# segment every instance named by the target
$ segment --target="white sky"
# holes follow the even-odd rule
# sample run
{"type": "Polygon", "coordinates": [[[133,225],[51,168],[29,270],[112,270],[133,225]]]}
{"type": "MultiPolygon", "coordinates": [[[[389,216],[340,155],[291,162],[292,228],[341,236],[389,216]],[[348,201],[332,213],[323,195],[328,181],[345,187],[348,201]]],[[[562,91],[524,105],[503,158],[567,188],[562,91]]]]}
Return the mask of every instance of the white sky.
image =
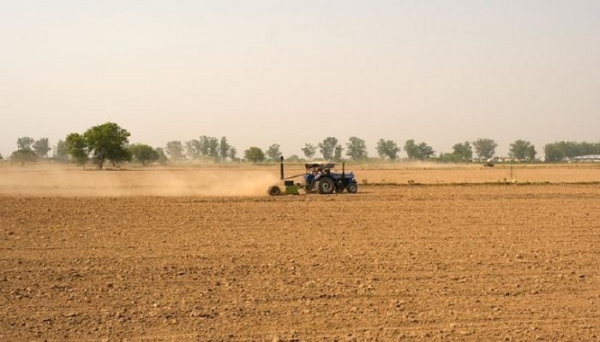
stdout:
{"type": "Polygon", "coordinates": [[[454,143],[485,137],[497,140],[499,155],[506,155],[510,143],[520,138],[534,142],[540,156],[544,144],[560,140],[600,142],[600,1],[507,0],[439,1],[346,0],[162,1],[91,0],[85,1],[1,0],[0,7],[0,153],[6,157],[15,150],[17,137],[50,138],[52,144],[72,132],[81,132],[94,125],[113,120],[132,133],[131,141],[163,147],[169,140],[190,140],[202,135],[227,136],[240,153],[250,146],[266,147],[279,142],[285,155],[300,154],[305,142],[316,143],[331,135],[344,143],[353,135],[365,140],[373,157],[378,138],[396,140],[402,147],[408,138],[429,143],[438,152],[449,152],[454,143]]]}

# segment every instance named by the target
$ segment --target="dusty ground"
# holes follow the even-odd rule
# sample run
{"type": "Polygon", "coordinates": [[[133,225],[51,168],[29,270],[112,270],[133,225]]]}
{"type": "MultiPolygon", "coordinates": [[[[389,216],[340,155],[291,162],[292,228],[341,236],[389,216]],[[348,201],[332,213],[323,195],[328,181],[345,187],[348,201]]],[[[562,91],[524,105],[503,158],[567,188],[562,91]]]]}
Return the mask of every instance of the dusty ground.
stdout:
{"type": "MultiPolygon", "coordinates": [[[[0,163],[0,194],[24,195],[69,196],[256,196],[265,194],[265,189],[279,179],[279,164],[258,165],[246,164],[233,164],[193,165],[179,164],[160,167],[155,166],[145,168],[129,166],[119,171],[99,171],[91,170],[83,171],[80,167],[51,164],[28,165],[24,167],[7,163],[0,163]]],[[[359,184],[391,185],[423,184],[446,185],[451,184],[546,183],[558,184],[565,183],[600,183],[600,164],[545,164],[499,165],[489,169],[478,164],[459,165],[424,163],[389,163],[385,164],[347,165],[346,172],[354,172],[359,184]]],[[[285,176],[303,175],[305,171],[302,164],[286,164],[285,176]]],[[[301,182],[301,177],[293,179],[301,182]]],[[[337,169],[341,173],[341,164],[337,169]]]]}
{"type": "Polygon", "coordinates": [[[364,340],[581,341],[600,341],[600,185],[473,185],[469,186],[361,187],[356,195],[270,197],[248,194],[244,197],[208,196],[137,196],[143,187],[137,186],[129,194],[93,196],[68,196],[30,191],[22,194],[5,183],[0,186],[0,341],[360,341],[364,340]]]}

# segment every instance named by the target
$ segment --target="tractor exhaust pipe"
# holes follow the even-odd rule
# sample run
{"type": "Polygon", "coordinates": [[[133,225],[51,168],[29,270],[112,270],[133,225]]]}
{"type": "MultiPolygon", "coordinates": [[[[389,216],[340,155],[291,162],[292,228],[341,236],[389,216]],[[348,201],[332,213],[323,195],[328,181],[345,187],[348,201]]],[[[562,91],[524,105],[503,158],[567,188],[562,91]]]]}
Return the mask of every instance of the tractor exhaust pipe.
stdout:
{"type": "Polygon", "coordinates": [[[283,165],[284,158],[282,155],[280,158],[280,179],[283,180],[284,178],[284,163],[283,165]]]}
{"type": "Polygon", "coordinates": [[[345,162],[343,162],[342,165],[342,178],[344,181],[345,177],[345,162]]]}

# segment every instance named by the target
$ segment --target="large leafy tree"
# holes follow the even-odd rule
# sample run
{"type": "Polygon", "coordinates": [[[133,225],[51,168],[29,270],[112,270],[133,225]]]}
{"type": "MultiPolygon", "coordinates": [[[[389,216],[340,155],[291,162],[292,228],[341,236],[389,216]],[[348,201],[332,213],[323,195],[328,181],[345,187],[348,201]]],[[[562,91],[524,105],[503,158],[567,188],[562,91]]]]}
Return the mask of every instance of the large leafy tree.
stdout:
{"type": "Polygon", "coordinates": [[[27,137],[22,137],[17,139],[17,150],[25,150],[29,151],[32,150],[32,145],[33,145],[35,141],[33,138],[27,137]]]}
{"type": "Polygon", "coordinates": [[[313,145],[309,143],[306,143],[304,147],[304,148],[301,149],[304,154],[307,157],[305,158],[311,159],[313,158],[316,152],[316,147],[313,145]]]}
{"type": "MultiPolygon", "coordinates": [[[[333,137],[328,137],[318,144],[319,149],[324,159],[329,160],[334,158],[336,152],[336,148],[339,146],[341,147],[338,143],[338,139],[333,137]]],[[[339,154],[341,160],[341,149],[339,154]]]]}
{"type": "Polygon", "coordinates": [[[132,157],[127,148],[128,141],[130,134],[129,132],[115,123],[107,122],[107,123],[95,126],[87,130],[83,135],[92,156],[99,169],[102,169],[106,160],[110,160],[115,165],[123,161],[129,160],[132,157]]]}
{"type": "Polygon", "coordinates": [[[74,160],[85,168],[85,164],[89,157],[89,150],[87,144],[82,134],[76,133],[71,133],[66,137],[65,144],[66,153],[74,160]]]}
{"type": "Polygon", "coordinates": [[[266,155],[270,160],[274,161],[278,161],[282,154],[280,150],[280,145],[278,144],[273,144],[267,149],[266,154],[266,155]]]}
{"type": "Polygon", "coordinates": [[[364,140],[357,137],[350,137],[346,145],[346,155],[350,157],[353,161],[360,161],[364,160],[368,158],[367,146],[364,140]]]}
{"type": "Polygon", "coordinates": [[[547,162],[551,162],[560,161],[564,159],[566,157],[563,148],[562,150],[559,144],[555,142],[555,143],[546,144],[544,147],[545,157],[545,161],[547,162]]]}
{"type": "Polygon", "coordinates": [[[245,159],[251,161],[255,163],[264,161],[265,159],[265,155],[263,151],[258,147],[250,147],[249,149],[245,150],[244,155],[245,159]]]}
{"type": "Polygon", "coordinates": [[[49,139],[47,138],[41,138],[36,141],[32,144],[33,149],[38,157],[39,158],[46,158],[48,157],[48,153],[51,149],[49,145],[49,139]]]}
{"type": "Polygon", "coordinates": [[[455,161],[463,161],[461,162],[471,161],[473,157],[473,153],[471,144],[467,141],[466,142],[453,145],[453,154],[455,158],[455,161]]]}
{"type": "Polygon", "coordinates": [[[486,138],[480,138],[473,142],[473,146],[478,157],[485,159],[490,159],[494,156],[496,147],[498,146],[496,142],[492,139],[486,138]]]}
{"type": "Polygon", "coordinates": [[[147,165],[147,163],[158,161],[160,157],[160,155],[157,150],[150,146],[145,144],[135,144],[128,147],[132,156],[135,161],[139,162],[143,165],[147,165]]]}
{"type": "Polygon", "coordinates": [[[424,142],[422,142],[418,145],[419,153],[420,155],[422,160],[428,159],[434,156],[435,154],[435,152],[433,148],[429,145],[424,142]]]}
{"type": "Polygon", "coordinates": [[[418,144],[412,139],[408,139],[405,143],[404,149],[407,154],[409,159],[414,160],[423,160],[428,159],[434,156],[435,152],[432,147],[424,142],[418,144]]]}
{"type": "Polygon", "coordinates": [[[528,141],[518,139],[514,142],[510,144],[509,156],[514,159],[531,161],[531,160],[535,159],[535,155],[538,153],[535,150],[535,146],[528,141]]]}
{"type": "Polygon", "coordinates": [[[387,158],[391,160],[396,160],[398,157],[398,153],[400,152],[400,148],[398,147],[397,143],[391,140],[388,140],[380,139],[377,144],[377,152],[380,158],[383,159],[387,158]]]}
{"type": "Polygon", "coordinates": [[[32,148],[32,146],[35,142],[35,140],[29,137],[22,137],[17,139],[17,145],[18,149],[12,153],[10,159],[12,161],[21,163],[22,165],[28,162],[33,162],[37,161],[37,155],[32,148]]]}
{"type": "Polygon", "coordinates": [[[407,154],[408,158],[412,160],[419,159],[419,153],[418,146],[415,142],[414,139],[410,139],[405,142],[404,149],[407,154]]]}
{"type": "Polygon", "coordinates": [[[184,159],[185,155],[184,154],[184,149],[183,145],[181,141],[170,141],[168,142],[167,142],[165,151],[169,156],[172,161],[179,161],[183,159],[184,159]]]}

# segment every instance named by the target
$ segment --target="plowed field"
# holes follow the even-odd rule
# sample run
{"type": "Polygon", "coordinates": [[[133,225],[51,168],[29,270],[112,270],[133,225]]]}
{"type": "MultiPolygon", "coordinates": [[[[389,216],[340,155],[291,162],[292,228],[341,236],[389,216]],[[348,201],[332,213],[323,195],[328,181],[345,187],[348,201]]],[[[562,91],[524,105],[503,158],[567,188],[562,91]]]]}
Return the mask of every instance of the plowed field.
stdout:
{"type": "Polygon", "coordinates": [[[600,339],[600,185],[471,185],[467,186],[361,187],[358,194],[281,196],[251,195],[242,197],[176,196],[70,196],[18,194],[16,187],[0,193],[0,341],[431,341],[592,341],[600,339]]]}

